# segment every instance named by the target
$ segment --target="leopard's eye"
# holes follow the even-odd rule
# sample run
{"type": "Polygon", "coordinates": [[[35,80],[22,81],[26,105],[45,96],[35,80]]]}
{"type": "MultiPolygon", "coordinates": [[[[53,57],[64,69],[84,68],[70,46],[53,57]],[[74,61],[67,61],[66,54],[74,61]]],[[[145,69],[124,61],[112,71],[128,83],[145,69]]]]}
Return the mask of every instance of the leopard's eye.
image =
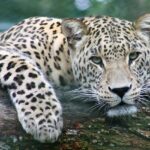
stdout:
{"type": "Polygon", "coordinates": [[[92,56],[91,58],[90,56],[90,59],[93,63],[101,66],[102,68],[103,66],[103,62],[101,57],[96,56],[92,56]]]}
{"type": "Polygon", "coordinates": [[[131,52],[129,55],[129,61],[130,65],[134,60],[136,60],[141,53],[139,52],[131,52]]]}

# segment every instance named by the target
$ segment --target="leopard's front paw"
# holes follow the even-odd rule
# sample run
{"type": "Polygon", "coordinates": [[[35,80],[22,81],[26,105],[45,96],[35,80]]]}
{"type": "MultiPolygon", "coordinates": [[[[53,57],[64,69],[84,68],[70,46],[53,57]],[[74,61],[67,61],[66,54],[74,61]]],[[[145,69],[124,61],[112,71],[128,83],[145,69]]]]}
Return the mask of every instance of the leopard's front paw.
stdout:
{"type": "Polygon", "coordinates": [[[47,112],[43,112],[45,111],[37,110],[39,111],[31,112],[27,111],[23,113],[18,114],[19,119],[25,131],[30,134],[37,140],[41,142],[50,142],[52,143],[56,141],[61,133],[63,127],[63,123],[62,114],[61,110],[57,111],[53,110],[54,111],[50,110],[47,112]]]}

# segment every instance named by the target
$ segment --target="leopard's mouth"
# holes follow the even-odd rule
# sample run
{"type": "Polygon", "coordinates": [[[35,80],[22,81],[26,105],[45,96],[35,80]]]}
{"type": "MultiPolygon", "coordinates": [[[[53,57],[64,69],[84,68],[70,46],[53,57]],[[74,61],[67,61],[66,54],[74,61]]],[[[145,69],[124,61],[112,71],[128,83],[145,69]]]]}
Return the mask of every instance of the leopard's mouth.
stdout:
{"type": "Polygon", "coordinates": [[[137,107],[135,105],[131,105],[123,103],[121,103],[116,106],[109,109],[106,114],[107,114],[108,117],[116,117],[129,115],[133,114],[137,112],[137,107]]]}

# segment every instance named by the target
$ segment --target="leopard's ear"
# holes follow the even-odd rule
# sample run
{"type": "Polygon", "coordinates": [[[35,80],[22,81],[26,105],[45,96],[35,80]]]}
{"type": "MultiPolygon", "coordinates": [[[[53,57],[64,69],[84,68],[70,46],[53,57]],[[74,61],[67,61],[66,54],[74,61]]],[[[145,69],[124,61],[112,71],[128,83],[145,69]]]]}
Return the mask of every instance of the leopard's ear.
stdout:
{"type": "Polygon", "coordinates": [[[142,16],[138,19],[136,20],[138,21],[135,21],[134,25],[136,29],[137,34],[143,39],[150,44],[150,14],[146,14],[142,16]]]}
{"type": "Polygon", "coordinates": [[[74,47],[77,42],[82,41],[82,38],[85,37],[83,36],[87,34],[87,28],[84,24],[84,23],[79,20],[75,19],[64,19],[62,22],[62,31],[63,33],[67,38],[69,46],[74,47]]]}

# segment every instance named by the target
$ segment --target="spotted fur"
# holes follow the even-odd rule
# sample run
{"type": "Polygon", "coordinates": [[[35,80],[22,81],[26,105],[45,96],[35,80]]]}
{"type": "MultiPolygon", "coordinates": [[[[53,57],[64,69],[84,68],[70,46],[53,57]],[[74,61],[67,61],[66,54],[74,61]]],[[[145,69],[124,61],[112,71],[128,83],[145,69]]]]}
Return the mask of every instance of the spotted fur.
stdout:
{"type": "Polygon", "coordinates": [[[61,19],[41,17],[35,17],[27,19],[14,26],[0,35],[0,79],[1,85],[7,87],[8,91],[17,111],[19,120],[26,132],[32,134],[34,138],[42,142],[49,141],[53,142],[56,141],[61,132],[63,126],[62,115],[62,109],[59,101],[53,88],[53,84],[59,86],[63,86],[71,84],[75,84],[79,86],[78,89],[74,90],[73,94],[77,95],[90,101],[95,101],[97,105],[92,108],[104,109],[107,116],[111,117],[115,116],[131,114],[136,112],[139,103],[145,103],[144,94],[149,92],[150,68],[150,53],[149,44],[150,14],[142,17],[134,23],[128,21],[110,17],[88,17],[77,19],[61,19]]]}

